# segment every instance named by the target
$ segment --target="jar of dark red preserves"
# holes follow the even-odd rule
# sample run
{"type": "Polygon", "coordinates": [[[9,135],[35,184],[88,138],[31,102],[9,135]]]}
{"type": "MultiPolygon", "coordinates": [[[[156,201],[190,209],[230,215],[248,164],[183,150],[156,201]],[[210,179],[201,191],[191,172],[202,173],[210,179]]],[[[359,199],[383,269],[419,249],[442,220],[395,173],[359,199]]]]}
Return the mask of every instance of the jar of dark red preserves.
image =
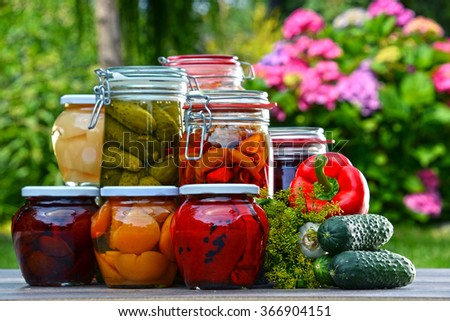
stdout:
{"type": "Polygon", "coordinates": [[[184,132],[180,145],[180,186],[188,184],[204,184],[227,183],[254,184],[262,188],[269,188],[269,157],[270,139],[268,131],[270,109],[276,104],[268,102],[267,93],[259,91],[217,91],[205,92],[201,95],[189,94],[184,118],[185,124],[184,132]]]}
{"type": "Polygon", "coordinates": [[[34,286],[53,286],[90,284],[94,278],[95,270],[95,259],[90,232],[91,220],[92,216],[98,209],[95,200],[98,195],[98,188],[89,186],[85,187],[53,186],[44,187],[40,186],[31,186],[22,188],[22,195],[27,201],[13,216],[11,229],[15,252],[23,277],[28,284],[34,286]]]}
{"type": "Polygon", "coordinates": [[[273,192],[289,188],[291,182],[295,175],[298,165],[310,156],[313,155],[326,153],[329,150],[327,144],[333,142],[326,139],[322,128],[314,127],[274,127],[269,129],[272,144],[273,164],[271,168],[273,179],[273,192]]]}
{"type": "Polygon", "coordinates": [[[251,287],[255,282],[262,267],[269,229],[268,221],[264,210],[254,202],[254,196],[259,194],[259,187],[251,184],[196,184],[181,186],[180,195],[185,195],[186,199],[174,215],[171,226],[171,231],[176,260],[182,276],[187,287],[193,289],[213,289],[251,287]]]}
{"type": "Polygon", "coordinates": [[[164,57],[159,57],[159,61],[162,65],[167,66],[181,68],[186,70],[187,74],[194,79],[198,87],[202,90],[244,90],[242,85],[245,80],[254,78],[255,74],[252,65],[246,62],[240,61],[237,56],[225,55],[195,54],[197,55],[184,55],[164,57]]]}
{"type": "Polygon", "coordinates": [[[102,276],[108,287],[120,288],[169,287],[173,283],[177,273],[177,269],[170,232],[170,226],[173,215],[177,207],[178,188],[174,186],[111,186],[101,188],[100,194],[105,201],[98,212],[93,217],[91,230],[97,262],[102,276]]]}

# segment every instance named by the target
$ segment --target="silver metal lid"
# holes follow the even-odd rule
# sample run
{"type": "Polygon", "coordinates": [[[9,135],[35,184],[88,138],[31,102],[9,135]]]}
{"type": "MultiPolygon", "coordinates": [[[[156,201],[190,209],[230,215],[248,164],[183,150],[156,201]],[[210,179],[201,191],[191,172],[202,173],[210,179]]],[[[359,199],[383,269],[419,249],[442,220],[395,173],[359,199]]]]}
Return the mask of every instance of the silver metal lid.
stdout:
{"type": "Polygon", "coordinates": [[[100,195],[104,197],[119,197],[123,196],[128,197],[133,197],[156,196],[179,196],[179,191],[178,187],[174,186],[108,186],[100,189],[100,195]]]}
{"type": "Polygon", "coordinates": [[[179,190],[181,195],[190,195],[213,194],[241,194],[258,195],[260,190],[259,186],[252,184],[190,184],[181,186],[179,190]]]}
{"type": "Polygon", "coordinates": [[[92,186],[28,186],[22,188],[22,196],[25,197],[95,197],[99,196],[99,188],[92,186]]]}

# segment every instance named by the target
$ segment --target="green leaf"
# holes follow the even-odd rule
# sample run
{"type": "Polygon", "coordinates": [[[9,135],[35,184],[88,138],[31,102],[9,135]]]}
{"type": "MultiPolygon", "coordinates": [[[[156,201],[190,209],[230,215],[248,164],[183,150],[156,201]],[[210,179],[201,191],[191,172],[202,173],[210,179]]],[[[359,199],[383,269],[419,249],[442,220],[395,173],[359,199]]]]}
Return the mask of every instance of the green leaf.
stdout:
{"type": "Polygon", "coordinates": [[[416,58],[414,62],[414,64],[417,68],[422,69],[427,69],[431,67],[433,65],[434,51],[430,46],[423,44],[417,48],[416,54],[416,58]]]}
{"type": "Polygon", "coordinates": [[[435,145],[429,146],[421,146],[417,147],[412,151],[411,152],[412,156],[418,161],[423,168],[427,168],[434,161],[440,157],[444,156],[446,153],[446,149],[444,143],[440,143],[435,145]]]}
{"type": "Polygon", "coordinates": [[[389,119],[409,119],[410,115],[410,107],[406,104],[404,102],[398,94],[396,89],[393,85],[388,85],[384,87],[379,91],[379,97],[382,104],[382,113],[389,119]]]}
{"type": "Polygon", "coordinates": [[[422,120],[424,124],[450,124],[450,107],[447,105],[443,103],[435,103],[434,105],[426,109],[424,112],[422,120]]]}
{"type": "Polygon", "coordinates": [[[401,80],[400,85],[400,94],[404,102],[412,106],[424,105],[433,102],[435,98],[435,92],[433,84],[431,79],[427,73],[418,71],[412,74],[408,74],[401,80]]]}

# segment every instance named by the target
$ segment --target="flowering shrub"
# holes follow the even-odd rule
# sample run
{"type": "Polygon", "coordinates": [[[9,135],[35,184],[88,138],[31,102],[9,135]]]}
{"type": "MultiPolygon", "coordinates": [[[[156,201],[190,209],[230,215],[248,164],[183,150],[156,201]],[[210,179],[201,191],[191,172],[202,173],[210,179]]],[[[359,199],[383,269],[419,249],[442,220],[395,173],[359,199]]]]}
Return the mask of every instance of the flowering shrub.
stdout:
{"type": "Polygon", "coordinates": [[[294,11],[284,22],[282,30],[284,38],[275,43],[272,51],[255,64],[256,78],[247,88],[267,91],[272,101],[278,102],[278,107],[272,110],[272,126],[315,126],[324,128],[335,142],[328,149],[346,154],[367,177],[371,191],[371,212],[387,215],[392,221],[410,219],[425,221],[432,219],[450,220],[449,200],[450,166],[450,146],[449,142],[450,132],[450,39],[445,37],[442,27],[431,19],[419,16],[396,0],[374,0],[366,8],[352,8],[338,16],[328,25],[317,12],[300,8],[294,11]],[[424,177],[415,173],[432,173],[441,183],[432,188],[425,184],[424,177]]]}

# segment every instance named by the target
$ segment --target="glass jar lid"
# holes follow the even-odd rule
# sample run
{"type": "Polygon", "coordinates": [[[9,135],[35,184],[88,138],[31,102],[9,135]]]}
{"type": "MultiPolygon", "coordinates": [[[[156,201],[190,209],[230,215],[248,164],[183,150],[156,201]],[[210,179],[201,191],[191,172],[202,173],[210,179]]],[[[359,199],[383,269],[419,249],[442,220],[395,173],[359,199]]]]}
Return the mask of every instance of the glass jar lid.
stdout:
{"type": "Polygon", "coordinates": [[[238,57],[237,56],[217,54],[194,54],[190,55],[181,55],[165,57],[159,57],[158,60],[162,65],[169,66],[176,66],[204,64],[224,64],[239,65],[238,57]]]}
{"type": "Polygon", "coordinates": [[[66,105],[89,104],[94,105],[96,101],[95,95],[93,94],[70,94],[68,95],[64,95],[60,97],[60,104],[64,106],[65,105],[66,105]]]}
{"type": "Polygon", "coordinates": [[[333,142],[325,139],[323,128],[315,127],[275,127],[273,128],[269,128],[269,132],[271,137],[272,142],[277,146],[279,145],[282,146],[285,144],[291,146],[302,146],[309,143],[314,143],[325,144],[333,142]]]}
{"type": "Polygon", "coordinates": [[[258,195],[260,190],[259,186],[252,184],[190,184],[181,186],[179,190],[181,195],[190,195],[213,194],[241,194],[258,195]]]}
{"type": "Polygon", "coordinates": [[[191,92],[187,95],[187,100],[189,105],[184,108],[203,108],[205,104],[210,108],[216,109],[225,108],[229,109],[231,107],[243,107],[247,108],[252,107],[270,109],[277,105],[274,103],[270,103],[268,99],[268,93],[263,91],[251,90],[209,90],[211,91],[191,92]]]}
{"type": "Polygon", "coordinates": [[[100,195],[104,197],[118,197],[122,196],[131,197],[156,196],[179,196],[179,188],[175,186],[108,186],[100,189],[100,195]]]}
{"type": "Polygon", "coordinates": [[[22,188],[22,196],[25,197],[95,197],[99,196],[99,188],[92,186],[28,186],[22,188]]]}

